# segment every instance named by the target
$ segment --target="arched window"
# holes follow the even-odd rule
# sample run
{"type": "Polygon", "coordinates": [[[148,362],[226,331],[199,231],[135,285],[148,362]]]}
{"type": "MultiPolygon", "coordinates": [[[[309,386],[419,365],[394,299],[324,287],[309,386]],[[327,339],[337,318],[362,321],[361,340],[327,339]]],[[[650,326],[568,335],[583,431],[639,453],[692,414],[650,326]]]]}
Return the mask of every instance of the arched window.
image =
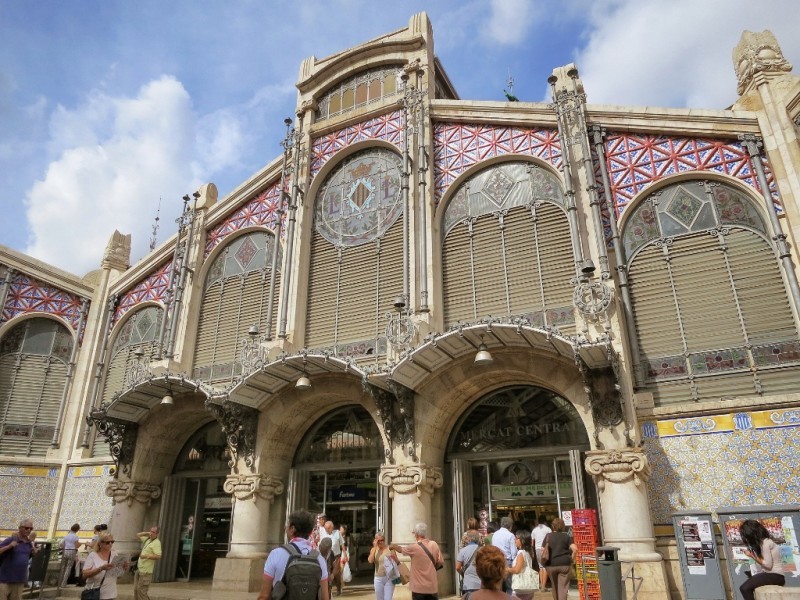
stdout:
{"type": "Polygon", "coordinates": [[[157,342],[164,310],[160,307],[151,305],[138,310],[129,317],[121,327],[115,337],[109,355],[108,366],[104,386],[103,401],[110,402],[114,395],[122,391],[125,386],[125,377],[135,361],[140,360],[153,360],[158,354],[157,342]],[[138,354],[140,350],[142,354],[140,358],[138,354]]]}
{"type": "Polygon", "coordinates": [[[52,442],[67,375],[68,364],[74,342],[71,332],[57,321],[46,318],[26,319],[10,329],[0,340],[0,455],[45,456],[52,442]]]}
{"type": "Polygon", "coordinates": [[[335,411],[325,416],[310,429],[300,445],[295,461],[296,465],[312,463],[337,463],[340,467],[342,462],[370,460],[379,461],[383,459],[383,444],[377,425],[369,413],[360,406],[350,406],[335,411]]]}
{"type": "Polygon", "coordinates": [[[385,312],[393,310],[393,299],[403,291],[403,233],[400,221],[403,213],[400,184],[401,160],[397,154],[381,148],[373,148],[346,158],[325,180],[316,198],[309,272],[305,343],[307,347],[327,350],[339,356],[361,356],[386,353],[385,312]]]}
{"type": "MultiPolygon", "coordinates": [[[[205,282],[194,357],[194,376],[202,380],[212,382],[226,382],[241,374],[240,352],[242,340],[247,339],[247,330],[255,324],[263,332],[266,328],[271,268],[276,247],[274,234],[266,231],[254,231],[237,238],[223,249],[216,257],[208,272],[205,282]]],[[[276,331],[279,296],[278,292],[273,297],[272,332],[276,331]]],[[[281,249],[278,243],[278,271],[275,277],[276,290],[280,288],[281,249]]]]}
{"type": "Polygon", "coordinates": [[[653,391],[658,404],[696,399],[743,396],[765,393],[785,393],[795,386],[800,358],[800,344],[782,278],[765,223],[745,193],[732,186],[714,181],[688,181],[674,184],[656,191],[637,205],[625,224],[622,236],[626,252],[635,324],[641,355],[640,383],[653,391]]]}
{"type": "Polygon", "coordinates": [[[337,84],[322,95],[319,100],[315,120],[320,121],[356,110],[367,105],[376,103],[383,99],[395,98],[401,91],[397,82],[400,71],[402,65],[395,65],[376,68],[364,71],[337,84]]]}
{"type": "Polygon", "coordinates": [[[446,325],[462,321],[475,321],[483,317],[520,315],[529,318],[536,326],[558,328],[564,333],[573,333],[575,322],[571,279],[574,275],[574,263],[569,226],[564,208],[565,200],[558,178],[547,170],[527,162],[509,162],[496,165],[478,173],[460,186],[449,203],[443,216],[442,266],[444,315],[446,325]]]}

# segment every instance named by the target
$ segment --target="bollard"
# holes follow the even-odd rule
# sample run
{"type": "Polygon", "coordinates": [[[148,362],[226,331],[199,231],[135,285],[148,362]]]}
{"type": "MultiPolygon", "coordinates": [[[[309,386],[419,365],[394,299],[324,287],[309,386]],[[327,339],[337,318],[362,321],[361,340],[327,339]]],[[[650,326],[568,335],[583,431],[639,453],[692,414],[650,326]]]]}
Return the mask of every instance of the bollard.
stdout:
{"type": "Polygon", "coordinates": [[[622,574],[621,563],[618,558],[618,554],[619,548],[611,546],[604,546],[595,548],[598,558],[597,564],[598,574],[601,596],[603,600],[625,600],[626,596],[626,591],[622,579],[622,574]]]}

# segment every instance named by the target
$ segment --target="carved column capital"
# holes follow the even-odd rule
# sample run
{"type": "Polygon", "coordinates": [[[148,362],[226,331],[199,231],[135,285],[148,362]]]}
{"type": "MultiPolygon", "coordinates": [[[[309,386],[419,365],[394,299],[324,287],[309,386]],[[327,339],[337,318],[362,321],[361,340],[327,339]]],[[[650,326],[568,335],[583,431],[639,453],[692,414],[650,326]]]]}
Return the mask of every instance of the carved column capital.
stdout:
{"type": "Polygon", "coordinates": [[[382,466],[380,474],[380,483],[389,489],[389,495],[391,499],[396,494],[410,494],[415,493],[419,498],[424,493],[432,495],[435,488],[443,487],[443,477],[440,469],[421,464],[382,466]]]}
{"type": "Polygon", "coordinates": [[[241,500],[251,500],[256,503],[257,498],[262,498],[271,504],[276,495],[281,495],[284,491],[284,484],[280,479],[269,475],[259,474],[255,474],[247,475],[238,473],[228,475],[223,485],[224,491],[232,495],[234,501],[241,500]]]}
{"type": "Polygon", "coordinates": [[[158,485],[125,481],[113,480],[107,483],[105,491],[106,496],[111,498],[114,505],[125,502],[130,506],[136,501],[149,506],[152,502],[161,496],[161,489],[158,485]]]}
{"type": "Polygon", "coordinates": [[[588,473],[592,475],[599,489],[603,491],[607,482],[621,484],[632,480],[636,486],[647,482],[651,473],[651,468],[647,457],[641,448],[630,448],[628,449],[617,449],[605,451],[600,450],[588,451],[585,466],[588,473]]]}

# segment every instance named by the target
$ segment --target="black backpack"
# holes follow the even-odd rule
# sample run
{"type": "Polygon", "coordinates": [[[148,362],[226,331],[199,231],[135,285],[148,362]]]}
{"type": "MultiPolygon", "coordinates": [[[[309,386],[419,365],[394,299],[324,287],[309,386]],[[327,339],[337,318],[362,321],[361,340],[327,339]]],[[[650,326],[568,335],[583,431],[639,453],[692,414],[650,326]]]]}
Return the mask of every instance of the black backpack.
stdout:
{"type": "Polygon", "coordinates": [[[316,600],[318,593],[322,576],[322,570],[318,561],[319,551],[313,550],[306,554],[302,554],[296,544],[290,543],[280,546],[290,554],[281,580],[274,584],[272,597],[276,600],[316,600]]]}

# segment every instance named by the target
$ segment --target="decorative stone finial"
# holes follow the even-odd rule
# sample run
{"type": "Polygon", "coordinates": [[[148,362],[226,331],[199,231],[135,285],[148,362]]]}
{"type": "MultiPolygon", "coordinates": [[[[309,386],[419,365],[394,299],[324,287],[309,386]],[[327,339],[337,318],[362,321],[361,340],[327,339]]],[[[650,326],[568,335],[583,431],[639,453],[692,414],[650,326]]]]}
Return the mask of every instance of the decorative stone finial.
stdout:
{"type": "Polygon", "coordinates": [[[124,235],[116,230],[110,238],[105,250],[101,265],[104,268],[109,268],[124,271],[130,266],[131,241],[131,234],[124,235]]]}
{"type": "Polygon", "coordinates": [[[750,89],[754,84],[754,80],[757,74],[763,73],[779,74],[792,71],[792,65],[785,58],[773,33],[767,29],[761,32],[744,31],[738,44],[733,51],[733,62],[738,81],[737,92],[740,96],[750,89]]]}

